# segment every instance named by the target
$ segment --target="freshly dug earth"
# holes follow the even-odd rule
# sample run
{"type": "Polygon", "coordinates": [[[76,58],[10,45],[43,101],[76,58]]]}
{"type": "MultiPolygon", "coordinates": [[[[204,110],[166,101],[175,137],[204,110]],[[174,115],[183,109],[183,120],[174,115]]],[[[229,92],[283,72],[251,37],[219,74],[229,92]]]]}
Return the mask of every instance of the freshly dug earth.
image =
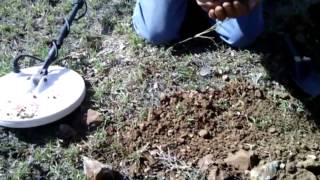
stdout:
{"type": "MultiPolygon", "coordinates": [[[[320,156],[319,147],[320,137],[317,128],[312,128],[312,123],[305,121],[303,115],[293,112],[283,112],[279,104],[275,104],[270,95],[266,92],[243,81],[235,81],[230,83],[221,90],[209,89],[194,91],[186,91],[177,89],[161,94],[159,106],[150,109],[147,120],[134,127],[128,122],[126,130],[120,132],[120,140],[127,149],[128,153],[141,153],[138,160],[131,166],[130,175],[138,177],[157,177],[161,176],[175,178],[182,176],[182,171],[192,171],[192,168],[199,169],[198,160],[205,156],[209,157],[208,167],[200,169],[206,172],[218,168],[225,178],[242,179],[248,178],[248,174],[224,162],[230,153],[234,153],[242,149],[255,154],[255,158],[248,170],[261,163],[277,160],[283,164],[277,176],[285,179],[294,176],[295,171],[286,171],[284,165],[289,164],[294,164],[306,159],[308,155],[320,156]]],[[[291,98],[289,97],[275,97],[279,98],[291,98]]],[[[192,178],[189,172],[188,178],[192,178]]]]}

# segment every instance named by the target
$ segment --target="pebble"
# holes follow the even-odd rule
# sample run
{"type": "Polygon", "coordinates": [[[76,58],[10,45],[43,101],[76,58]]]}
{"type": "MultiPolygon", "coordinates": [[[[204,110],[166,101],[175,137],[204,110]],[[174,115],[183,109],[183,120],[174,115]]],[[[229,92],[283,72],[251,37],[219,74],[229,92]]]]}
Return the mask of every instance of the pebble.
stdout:
{"type": "Polygon", "coordinates": [[[284,169],[285,168],[285,164],[283,163],[280,164],[280,169],[284,169]]]}
{"type": "Polygon", "coordinates": [[[250,175],[250,180],[268,180],[273,179],[276,175],[278,171],[279,163],[278,161],[273,161],[271,162],[266,164],[255,168],[251,170],[250,175]]]}
{"type": "Polygon", "coordinates": [[[294,162],[289,162],[291,163],[288,163],[286,167],[286,171],[291,174],[295,173],[296,171],[296,166],[294,162]]]}
{"type": "Polygon", "coordinates": [[[167,134],[169,135],[167,136],[172,136],[174,132],[173,128],[172,130],[171,128],[170,130],[168,130],[167,134]]]}
{"type": "Polygon", "coordinates": [[[272,127],[268,129],[268,132],[272,134],[276,132],[276,128],[274,127],[272,127]]]}
{"type": "Polygon", "coordinates": [[[227,75],[223,75],[222,78],[222,80],[227,81],[231,80],[229,79],[231,78],[227,75]]]}
{"type": "Polygon", "coordinates": [[[315,143],[315,145],[314,143],[311,147],[312,150],[318,150],[319,149],[319,145],[315,143]]]}
{"type": "Polygon", "coordinates": [[[213,159],[213,155],[211,154],[209,154],[205,156],[200,159],[199,160],[197,165],[201,171],[206,171],[209,167],[210,165],[214,163],[213,159]]]}
{"type": "Polygon", "coordinates": [[[208,130],[203,129],[199,131],[198,134],[199,136],[205,139],[206,139],[210,138],[210,134],[208,130]]]}

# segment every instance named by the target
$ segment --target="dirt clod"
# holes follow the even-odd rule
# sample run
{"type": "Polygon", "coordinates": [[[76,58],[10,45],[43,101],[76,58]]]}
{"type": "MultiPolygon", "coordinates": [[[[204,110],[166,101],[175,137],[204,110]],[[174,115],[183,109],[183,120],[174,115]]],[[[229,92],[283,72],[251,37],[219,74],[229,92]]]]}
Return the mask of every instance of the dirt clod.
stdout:
{"type": "Polygon", "coordinates": [[[238,151],[234,154],[229,154],[229,155],[224,161],[228,164],[237,169],[245,171],[245,170],[249,170],[252,166],[252,156],[250,152],[242,150],[241,150],[239,151],[238,151]]]}

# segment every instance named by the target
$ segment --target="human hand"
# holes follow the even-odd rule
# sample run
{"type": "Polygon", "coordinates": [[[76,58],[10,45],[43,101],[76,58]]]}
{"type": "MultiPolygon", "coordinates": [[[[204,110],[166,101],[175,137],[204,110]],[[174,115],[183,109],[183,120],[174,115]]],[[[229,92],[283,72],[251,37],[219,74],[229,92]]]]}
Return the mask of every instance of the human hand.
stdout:
{"type": "Polygon", "coordinates": [[[233,18],[247,15],[248,14],[259,4],[259,0],[208,0],[197,0],[198,5],[202,7],[202,9],[203,9],[207,11],[210,18],[215,19],[223,20],[227,18],[233,18]]]}
{"type": "Polygon", "coordinates": [[[211,9],[213,8],[213,9],[218,6],[221,6],[222,4],[221,0],[196,0],[197,3],[203,10],[207,12],[211,9]]]}

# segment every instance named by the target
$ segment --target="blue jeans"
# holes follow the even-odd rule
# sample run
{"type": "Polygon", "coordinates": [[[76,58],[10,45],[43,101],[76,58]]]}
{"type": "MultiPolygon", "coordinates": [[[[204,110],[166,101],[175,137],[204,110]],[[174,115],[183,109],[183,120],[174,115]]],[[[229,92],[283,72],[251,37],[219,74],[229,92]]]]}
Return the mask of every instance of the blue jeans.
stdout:
{"type": "MultiPolygon", "coordinates": [[[[154,44],[164,44],[181,38],[181,29],[186,17],[188,6],[189,5],[188,0],[137,0],[133,16],[133,25],[137,34],[154,44]]],[[[262,2],[260,5],[253,10],[249,15],[222,21],[214,21],[205,16],[209,21],[217,24],[216,32],[222,40],[232,46],[241,48],[249,45],[255,41],[258,36],[262,33],[264,24],[262,9],[262,2]]],[[[189,0],[194,1],[196,0],[189,0]]]]}

